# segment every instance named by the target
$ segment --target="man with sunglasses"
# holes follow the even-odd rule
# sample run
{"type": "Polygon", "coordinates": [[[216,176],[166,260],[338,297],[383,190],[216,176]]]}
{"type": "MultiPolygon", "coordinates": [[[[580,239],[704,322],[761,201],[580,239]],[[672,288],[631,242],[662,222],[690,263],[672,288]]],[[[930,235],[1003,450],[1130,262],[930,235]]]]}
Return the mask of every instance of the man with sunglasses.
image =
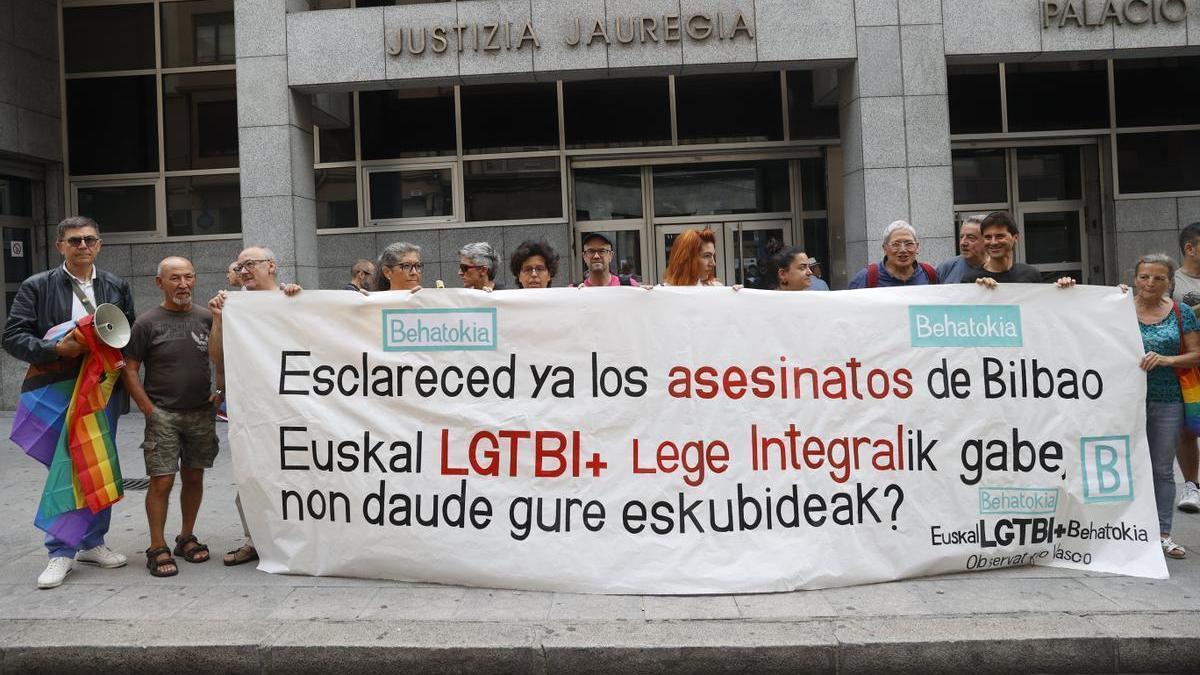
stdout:
{"type": "Polygon", "coordinates": [[[371,287],[371,281],[375,274],[375,267],[372,261],[364,259],[358,259],[352,267],[352,276],[350,281],[343,289],[361,292],[373,290],[371,287]]]}
{"type": "MultiPolygon", "coordinates": [[[[265,247],[252,246],[245,249],[240,253],[231,270],[239,275],[244,291],[281,291],[288,296],[294,296],[302,290],[298,284],[279,284],[276,278],[277,269],[275,256],[271,250],[265,247]]],[[[228,293],[222,289],[209,302],[208,307],[212,314],[212,326],[208,342],[209,354],[216,368],[216,396],[224,396],[225,378],[222,337],[222,312],[228,293]]],[[[223,564],[227,566],[238,565],[259,559],[246,523],[239,496],[236,502],[246,541],[242,546],[226,553],[223,558],[223,564]]]]}
{"type": "MultiPolygon", "coordinates": [[[[134,322],[134,304],[129,283],[117,275],[98,269],[94,263],[102,247],[98,224],[91,218],[76,216],[65,219],[58,224],[56,247],[64,259],[61,266],[33,275],[21,284],[8,315],[3,336],[3,348],[13,356],[29,363],[41,364],[63,359],[79,359],[87,349],[70,334],[56,342],[43,339],[51,327],[94,313],[97,306],[106,303],[114,304],[122,310],[131,326],[134,322]]],[[[78,549],[52,536],[47,535],[44,541],[50,557],[49,563],[38,579],[38,588],[52,588],[61,585],[76,560],[106,568],[116,568],[126,564],[126,557],[108,548],[104,543],[112,511],[108,508],[96,514],[78,549]]],[[[112,394],[119,403],[119,415],[128,412],[129,404],[123,385],[119,382],[112,394]]],[[[112,415],[109,420],[111,433],[116,435],[117,417],[112,415]]]]}
{"type": "Polygon", "coordinates": [[[488,242],[476,242],[464,245],[458,252],[460,257],[459,274],[466,288],[489,291],[494,290],[496,286],[495,281],[496,270],[499,259],[493,247],[488,242]]]}

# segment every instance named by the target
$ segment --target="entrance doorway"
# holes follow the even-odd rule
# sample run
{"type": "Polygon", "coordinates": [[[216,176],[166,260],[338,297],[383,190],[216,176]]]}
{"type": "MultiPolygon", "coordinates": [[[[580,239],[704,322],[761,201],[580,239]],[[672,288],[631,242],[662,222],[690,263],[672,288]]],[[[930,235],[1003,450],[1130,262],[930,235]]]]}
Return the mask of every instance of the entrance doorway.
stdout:
{"type": "Polygon", "coordinates": [[[717,222],[662,225],[656,227],[658,259],[659,268],[665,275],[672,245],[679,234],[689,229],[713,229],[716,238],[717,278],[726,285],[738,284],[750,287],[760,287],[766,270],[766,261],[775,253],[791,245],[791,222],[784,220],[762,220],[758,221],[723,221],[717,222]]]}
{"type": "Polygon", "coordinates": [[[1035,266],[1046,280],[1068,275],[1083,283],[1103,282],[1100,267],[1091,265],[1102,245],[1099,223],[1099,163],[1096,143],[1089,139],[1045,143],[1020,147],[955,149],[953,155],[956,229],[967,216],[1005,209],[1012,213],[1020,231],[1016,260],[1035,266]]]}

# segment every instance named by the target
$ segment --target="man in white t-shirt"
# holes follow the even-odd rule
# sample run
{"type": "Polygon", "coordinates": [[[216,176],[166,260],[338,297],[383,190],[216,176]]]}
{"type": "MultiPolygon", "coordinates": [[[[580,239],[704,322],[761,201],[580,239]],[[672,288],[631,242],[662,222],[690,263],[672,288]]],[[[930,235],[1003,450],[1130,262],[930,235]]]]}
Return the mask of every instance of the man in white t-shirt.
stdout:
{"type": "MultiPolygon", "coordinates": [[[[1180,234],[1181,265],[1177,270],[1174,278],[1173,299],[1182,304],[1186,304],[1195,308],[1200,305],[1200,222],[1196,222],[1184,227],[1180,234]]],[[[1197,481],[1200,476],[1200,451],[1197,446],[1197,436],[1185,428],[1180,435],[1180,440],[1177,450],[1177,459],[1185,481],[1181,497],[1178,503],[1179,510],[1190,513],[1200,512],[1200,486],[1197,481]]]]}

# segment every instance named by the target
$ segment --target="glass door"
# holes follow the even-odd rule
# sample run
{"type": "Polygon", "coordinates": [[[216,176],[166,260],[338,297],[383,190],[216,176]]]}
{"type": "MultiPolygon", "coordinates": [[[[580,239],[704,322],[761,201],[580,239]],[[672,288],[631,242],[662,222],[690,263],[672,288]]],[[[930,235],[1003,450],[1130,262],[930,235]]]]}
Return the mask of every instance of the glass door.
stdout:
{"type": "Polygon", "coordinates": [[[670,257],[670,252],[675,240],[685,231],[691,229],[713,229],[716,241],[717,278],[724,284],[729,284],[727,273],[728,267],[726,263],[726,237],[727,225],[736,225],[736,223],[728,224],[720,222],[711,223],[696,223],[665,225],[655,227],[657,242],[658,281],[666,279],[667,269],[667,262],[670,257]]]}
{"type": "Polygon", "coordinates": [[[1014,149],[1016,219],[1021,232],[1019,243],[1019,259],[1037,268],[1047,280],[1069,275],[1081,283],[1087,283],[1087,250],[1083,244],[1084,203],[1080,145],[1047,147],[1020,148],[1014,149]]]}
{"type": "Polygon", "coordinates": [[[766,220],[764,221],[745,221],[725,224],[725,250],[730,254],[724,258],[724,278],[728,284],[739,284],[751,288],[764,288],[767,263],[771,256],[792,244],[791,221],[781,220],[766,220]]]}

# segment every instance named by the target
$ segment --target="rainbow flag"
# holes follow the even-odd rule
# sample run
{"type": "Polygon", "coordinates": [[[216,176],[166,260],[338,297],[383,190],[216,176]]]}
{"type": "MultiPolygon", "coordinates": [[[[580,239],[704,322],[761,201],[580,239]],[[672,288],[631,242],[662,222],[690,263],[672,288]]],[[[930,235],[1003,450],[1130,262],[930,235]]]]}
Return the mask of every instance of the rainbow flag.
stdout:
{"type": "MultiPolygon", "coordinates": [[[[34,524],[67,544],[78,546],[97,512],[109,507],[123,496],[122,479],[112,431],[120,402],[111,396],[124,363],[120,351],[101,343],[90,326],[91,317],[86,317],[77,324],[81,327],[78,334],[89,350],[82,359],[61,359],[52,363],[31,365],[25,378],[10,437],[31,456],[48,467],[49,472],[34,524]]],[[[51,328],[45,339],[59,340],[77,326],[73,321],[51,328]]]]}

